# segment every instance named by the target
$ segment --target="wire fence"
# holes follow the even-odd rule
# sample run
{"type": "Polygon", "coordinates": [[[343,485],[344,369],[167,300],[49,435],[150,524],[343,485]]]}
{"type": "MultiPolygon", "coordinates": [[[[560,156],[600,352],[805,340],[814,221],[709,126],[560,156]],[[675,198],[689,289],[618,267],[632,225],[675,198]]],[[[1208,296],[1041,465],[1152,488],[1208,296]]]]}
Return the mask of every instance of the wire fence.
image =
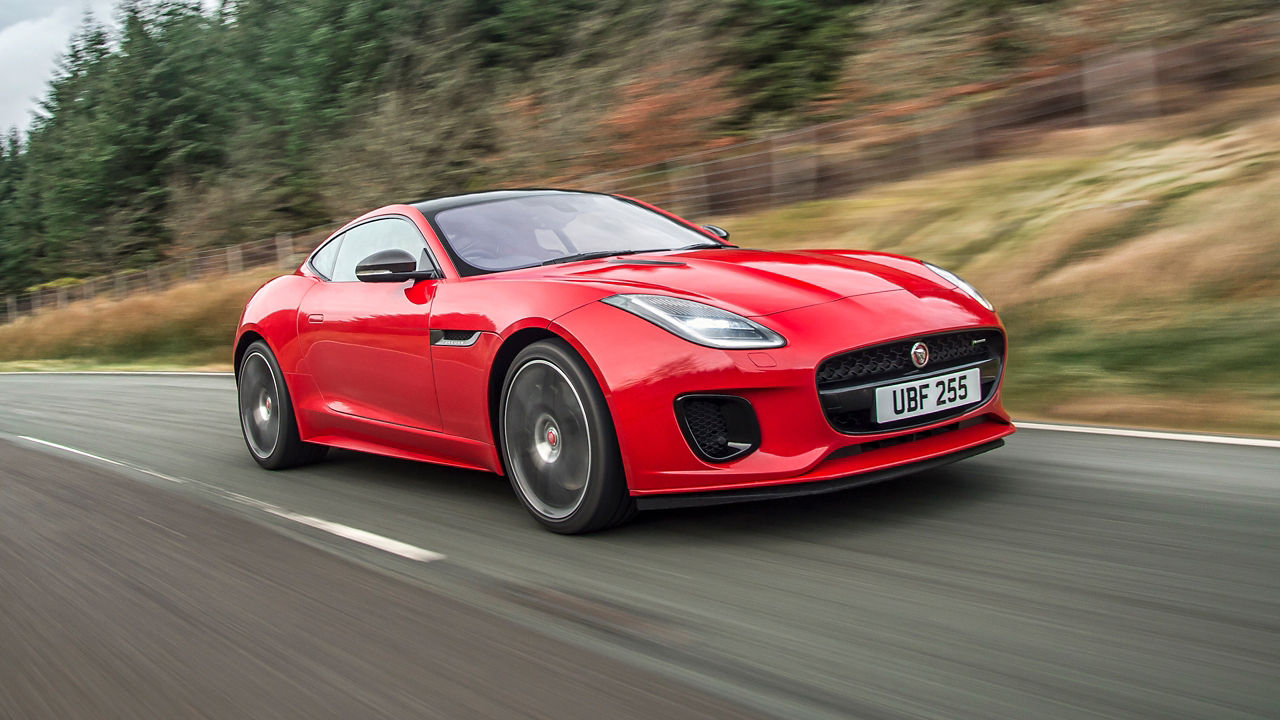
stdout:
{"type": "Polygon", "coordinates": [[[845,195],[869,186],[998,156],[1038,140],[1046,130],[1118,123],[1181,112],[1203,104],[1208,93],[1263,82],[1280,75],[1280,22],[1273,18],[1220,38],[1164,47],[1154,46],[1088,55],[1061,73],[1008,87],[983,103],[967,103],[960,98],[908,110],[896,109],[797,130],[723,148],[696,153],[645,166],[587,176],[575,183],[580,188],[637,196],[686,215],[720,215],[754,211],[800,201],[845,195]]]}
{"type": "Polygon", "coordinates": [[[268,238],[225,247],[201,249],[140,269],[123,270],[107,275],[84,279],[68,285],[44,288],[19,295],[7,296],[0,311],[0,324],[6,324],[19,318],[66,306],[70,303],[97,298],[121,299],[136,293],[162,291],[180,283],[237,273],[247,269],[269,267],[294,268],[337,224],[327,224],[294,234],[281,234],[268,238]]]}
{"type": "MultiPolygon", "coordinates": [[[[1181,112],[1203,104],[1209,93],[1269,81],[1280,75],[1280,18],[1269,18],[1222,37],[1194,42],[1090,54],[1060,73],[1007,87],[992,98],[976,104],[959,98],[809,127],[717,149],[690,154],[649,165],[586,176],[567,183],[573,187],[636,196],[688,216],[734,214],[852,193],[866,187],[999,156],[1029,144],[1051,129],[1118,123],[1181,112]]],[[[0,324],[74,302],[99,297],[123,298],[133,293],[160,291],[178,283],[260,267],[292,268],[336,226],[330,225],[221,248],[203,249],[155,265],[7,297],[0,309],[0,324]]]]}

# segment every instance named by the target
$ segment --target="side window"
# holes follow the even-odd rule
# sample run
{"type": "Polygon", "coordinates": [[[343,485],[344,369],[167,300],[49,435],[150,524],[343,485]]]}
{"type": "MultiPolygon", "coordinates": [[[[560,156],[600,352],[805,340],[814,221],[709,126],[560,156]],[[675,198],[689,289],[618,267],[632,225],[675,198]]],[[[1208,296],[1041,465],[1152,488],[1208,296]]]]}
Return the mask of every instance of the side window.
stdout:
{"type": "Polygon", "coordinates": [[[326,278],[332,278],[339,247],[344,236],[340,235],[335,237],[327,243],[312,256],[311,263],[313,269],[326,278]]]}
{"type": "Polygon", "coordinates": [[[339,282],[356,281],[355,268],[364,259],[375,252],[388,249],[403,249],[418,258],[418,269],[433,268],[424,240],[418,230],[407,220],[396,218],[386,218],[365,223],[347,231],[338,250],[331,280],[339,282]]]}
{"type": "Polygon", "coordinates": [[[397,219],[393,218],[383,222],[391,242],[390,247],[402,248],[407,250],[417,258],[417,270],[423,270],[437,268],[426,245],[421,233],[411,221],[404,219],[397,219]]]}

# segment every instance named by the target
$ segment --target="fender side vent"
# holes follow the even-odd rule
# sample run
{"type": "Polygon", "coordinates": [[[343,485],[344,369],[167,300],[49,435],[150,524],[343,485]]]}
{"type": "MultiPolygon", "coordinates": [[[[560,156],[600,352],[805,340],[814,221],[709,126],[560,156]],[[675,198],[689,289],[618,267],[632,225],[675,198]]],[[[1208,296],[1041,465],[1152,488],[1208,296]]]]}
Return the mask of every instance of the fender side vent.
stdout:
{"type": "Polygon", "coordinates": [[[481,331],[457,330],[433,330],[429,331],[431,344],[435,346],[456,347],[468,347],[474,345],[481,335],[481,331]]]}

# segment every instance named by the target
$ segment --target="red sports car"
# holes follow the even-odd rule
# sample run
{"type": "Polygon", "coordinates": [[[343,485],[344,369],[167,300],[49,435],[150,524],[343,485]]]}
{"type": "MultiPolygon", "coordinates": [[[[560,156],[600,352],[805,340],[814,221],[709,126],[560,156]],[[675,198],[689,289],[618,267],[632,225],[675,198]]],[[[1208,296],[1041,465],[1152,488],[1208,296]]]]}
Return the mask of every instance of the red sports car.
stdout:
{"type": "Polygon", "coordinates": [[[247,302],[233,350],[242,428],[253,459],[274,470],[314,460],[332,446],[503,474],[529,512],[549,530],[585,533],[622,522],[639,509],[709,504],[833,491],[955,461],[998,447],[1014,429],[999,400],[1007,341],[999,318],[977,290],[947,271],[914,259],[873,252],[824,250],[776,252],[735,248],[720,227],[699,226],[633,198],[564,190],[512,190],[470,194],[378,209],[349,223],[316,249],[295,273],[269,281],[247,302]]]}

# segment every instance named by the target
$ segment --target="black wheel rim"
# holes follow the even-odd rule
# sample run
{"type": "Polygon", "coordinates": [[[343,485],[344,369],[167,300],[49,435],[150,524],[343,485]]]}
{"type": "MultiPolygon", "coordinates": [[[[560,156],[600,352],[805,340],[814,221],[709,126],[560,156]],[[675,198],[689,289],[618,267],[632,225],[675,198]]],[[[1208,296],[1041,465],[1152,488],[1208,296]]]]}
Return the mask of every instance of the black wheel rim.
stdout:
{"type": "Polygon", "coordinates": [[[247,355],[242,365],[239,380],[239,403],[242,428],[250,449],[257,457],[265,459],[273,453],[279,441],[280,429],[280,396],[275,377],[267,360],[260,352],[254,351],[247,355]]]}
{"type": "Polygon", "coordinates": [[[504,401],[503,428],[503,448],[509,471],[523,497],[536,512],[552,520],[559,520],[569,516],[581,505],[586,494],[591,467],[591,447],[587,415],[579,394],[563,371],[551,362],[543,359],[532,359],[518,369],[509,386],[504,401]]]}

